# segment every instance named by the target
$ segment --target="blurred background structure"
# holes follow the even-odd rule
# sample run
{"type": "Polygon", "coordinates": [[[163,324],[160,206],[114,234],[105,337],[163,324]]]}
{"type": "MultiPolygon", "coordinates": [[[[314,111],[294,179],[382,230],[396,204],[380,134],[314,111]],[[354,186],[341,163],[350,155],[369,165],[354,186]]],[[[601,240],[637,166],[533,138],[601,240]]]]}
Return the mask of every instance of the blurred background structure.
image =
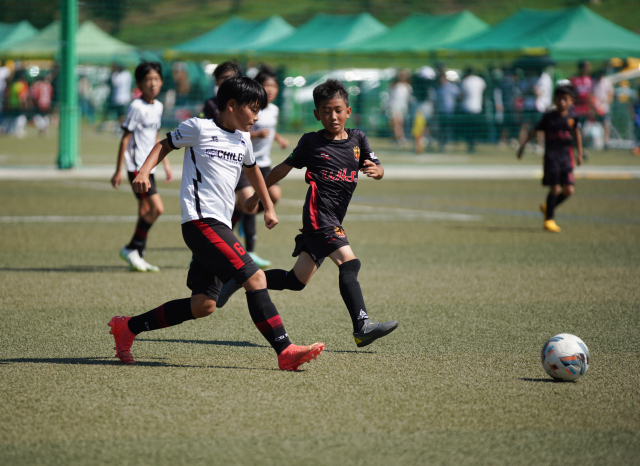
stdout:
{"type": "MultiPolygon", "coordinates": [[[[57,160],[64,169],[79,164],[72,128],[118,134],[122,109],[139,94],[130,75],[140,60],[157,60],[163,64],[164,86],[160,99],[165,105],[163,125],[171,128],[186,118],[201,115],[204,101],[216,93],[213,72],[218,63],[235,59],[247,75],[254,76],[263,63],[277,70],[281,90],[276,103],[281,109],[279,131],[298,134],[318,128],[313,115],[312,88],[330,77],[343,81],[349,91],[353,113],[351,126],[361,128],[374,137],[386,138],[401,152],[493,151],[498,147],[512,147],[551,105],[552,90],[561,80],[570,80],[578,92],[575,110],[582,123],[587,150],[619,149],[639,154],[640,116],[640,13],[634,0],[544,1],[473,0],[422,2],[414,0],[311,1],[205,0],[84,0],[25,0],[21,2],[0,0],[0,137],[43,137],[60,132],[59,154],[69,152],[71,158],[57,160]],[[73,57],[65,62],[65,30],[69,33],[64,12],[78,8],[73,57]],[[67,76],[63,62],[75,70],[67,76]]],[[[543,147],[535,142],[530,150],[540,152],[543,147]]]]}

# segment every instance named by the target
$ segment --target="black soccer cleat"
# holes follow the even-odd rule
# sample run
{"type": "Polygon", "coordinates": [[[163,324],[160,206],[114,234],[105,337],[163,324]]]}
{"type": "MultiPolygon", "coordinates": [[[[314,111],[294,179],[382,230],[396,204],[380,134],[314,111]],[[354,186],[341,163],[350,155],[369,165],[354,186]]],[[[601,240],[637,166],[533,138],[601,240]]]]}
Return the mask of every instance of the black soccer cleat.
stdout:
{"type": "Polygon", "coordinates": [[[398,327],[399,323],[398,321],[391,321],[384,323],[373,322],[367,319],[359,332],[353,334],[357,347],[365,347],[372,343],[376,340],[387,335],[393,331],[398,327]]]}
{"type": "Polygon", "coordinates": [[[230,297],[243,286],[237,283],[232,279],[231,279],[223,285],[217,302],[216,303],[216,308],[222,308],[227,302],[230,297]]]}

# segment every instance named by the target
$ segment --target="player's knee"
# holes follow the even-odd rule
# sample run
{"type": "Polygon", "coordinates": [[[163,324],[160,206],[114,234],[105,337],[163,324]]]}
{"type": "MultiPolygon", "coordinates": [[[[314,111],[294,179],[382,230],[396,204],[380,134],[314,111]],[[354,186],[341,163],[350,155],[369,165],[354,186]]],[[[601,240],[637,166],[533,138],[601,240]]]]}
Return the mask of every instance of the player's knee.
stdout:
{"type": "Polygon", "coordinates": [[[551,193],[555,196],[559,195],[560,193],[560,186],[558,185],[553,185],[550,189],[551,193]]]}
{"type": "Polygon", "coordinates": [[[216,307],[216,302],[212,299],[209,298],[205,299],[192,299],[191,305],[192,313],[195,318],[201,318],[206,317],[210,315],[215,311],[216,307]]]}
{"type": "Polygon", "coordinates": [[[295,274],[294,270],[292,269],[289,273],[290,278],[289,289],[293,290],[294,291],[301,291],[306,287],[306,283],[304,283],[298,279],[298,278],[295,274]]]}
{"type": "Polygon", "coordinates": [[[259,290],[267,288],[267,280],[265,274],[262,270],[259,270],[241,285],[248,291],[252,291],[259,290]]]}
{"type": "Polygon", "coordinates": [[[570,185],[564,186],[563,193],[565,197],[568,197],[574,194],[575,190],[574,186],[570,185]]]}
{"type": "Polygon", "coordinates": [[[339,274],[340,278],[349,276],[353,276],[357,277],[358,274],[361,267],[361,263],[358,258],[340,264],[339,269],[339,274]]]}

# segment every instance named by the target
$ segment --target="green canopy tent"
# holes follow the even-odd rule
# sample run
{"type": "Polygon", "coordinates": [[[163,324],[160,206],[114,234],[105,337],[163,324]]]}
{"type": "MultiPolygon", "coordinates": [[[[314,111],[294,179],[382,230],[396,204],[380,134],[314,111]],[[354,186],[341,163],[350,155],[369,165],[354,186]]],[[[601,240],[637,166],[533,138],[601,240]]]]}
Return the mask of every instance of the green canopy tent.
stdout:
{"type": "Polygon", "coordinates": [[[501,52],[535,55],[549,54],[554,60],[565,61],[583,59],[606,59],[616,56],[640,56],[640,36],[609,21],[585,7],[579,7],[554,11],[534,10],[521,10],[512,16],[488,31],[448,46],[447,50],[479,56],[483,53],[495,54],[501,52]]]}
{"type": "Polygon", "coordinates": [[[364,53],[368,54],[389,53],[395,54],[402,53],[414,53],[427,52],[442,48],[449,44],[487,30],[490,26],[467,10],[459,13],[442,15],[414,14],[390,29],[387,33],[366,41],[347,47],[344,51],[350,53],[364,53]]]}
{"type": "Polygon", "coordinates": [[[235,54],[252,51],[258,48],[278,41],[292,34],[296,29],[278,15],[274,15],[267,19],[263,20],[250,21],[235,17],[212,30],[191,40],[170,48],[169,54],[177,53],[199,55],[224,54],[235,54]]]}
{"type": "Polygon", "coordinates": [[[279,41],[259,48],[258,52],[281,53],[333,53],[361,42],[366,41],[385,33],[389,29],[368,13],[363,13],[358,15],[334,15],[318,14],[297,29],[294,33],[279,41]]]}
{"type": "Polygon", "coordinates": [[[38,33],[37,29],[31,25],[28,21],[25,20],[18,23],[0,23],[0,50],[5,50],[15,45],[32,37],[38,33]]]}
{"type": "MultiPolygon", "coordinates": [[[[107,64],[113,61],[118,61],[124,64],[137,64],[141,58],[135,47],[118,40],[103,31],[91,21],[85,21],[78,29],[76,36],[76,50],[79,63],[88,64],[107,64]]],[[[0,52],[4,56],[13,58],[34,59],[55,59],[59,51],[61,26],[59,21],[55,21],[43,29],[40,33],[29,39],[21,42],[0,52]]]]}

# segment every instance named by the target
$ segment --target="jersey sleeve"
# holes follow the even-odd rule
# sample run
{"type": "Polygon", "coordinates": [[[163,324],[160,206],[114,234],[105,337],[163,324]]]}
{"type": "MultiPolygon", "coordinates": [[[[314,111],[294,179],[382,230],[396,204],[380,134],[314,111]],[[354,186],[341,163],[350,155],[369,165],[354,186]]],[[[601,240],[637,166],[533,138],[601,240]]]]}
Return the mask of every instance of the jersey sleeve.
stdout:
{"type": "Polygon", "coordinates": [[[136,105],[133,104],[129,105],[125,119],[121,126],[122,129],[130,132],[134,131],[139,121],[140,117],[140,112],[136,105]]]}
{"type": "Polygon", "coordinates": [[[192,118],[181,123],[174,131],[167,133],[168,144],[175,150],[179,148],[193,146],[197,144],[200,138],[200,125],[197,118],[192,118]]]}
{"type": "Polygon", "coordinates": [[[539,131],[544,131],[547,129],[549,117],[548,118],[549,113],[545,113],[542,117],[540,121],[536,124],[535,129],[539,131]]]}
{"type": "Polygon", "coordinates": [[[245,141],[246,145],[245,155],[243,161],[243,166],[247,168],[251,168],[256,165],[255,154],[254,156],[253,147],[249,133],[246,133],[246,138],[243,134],[243,140],[245,141]]]}
{"type": "Polygon", "coordinates": [[[380,165],[380,162],[374,153],[371,149],[367,138],[365,134],[361,132],[359,145],[360,147],[361,155],[359,161],[359,168],[363,168],[365,160],[369,160],[376,164],[376,165],[380,165]]]}
{"type": "Polygon", "coordinates": [[[305,138],[304,134],[293,151],[285,161],[284,163],[292,167],[299,169],[304,168],[307,164],[306,136],[305,138]]]}

